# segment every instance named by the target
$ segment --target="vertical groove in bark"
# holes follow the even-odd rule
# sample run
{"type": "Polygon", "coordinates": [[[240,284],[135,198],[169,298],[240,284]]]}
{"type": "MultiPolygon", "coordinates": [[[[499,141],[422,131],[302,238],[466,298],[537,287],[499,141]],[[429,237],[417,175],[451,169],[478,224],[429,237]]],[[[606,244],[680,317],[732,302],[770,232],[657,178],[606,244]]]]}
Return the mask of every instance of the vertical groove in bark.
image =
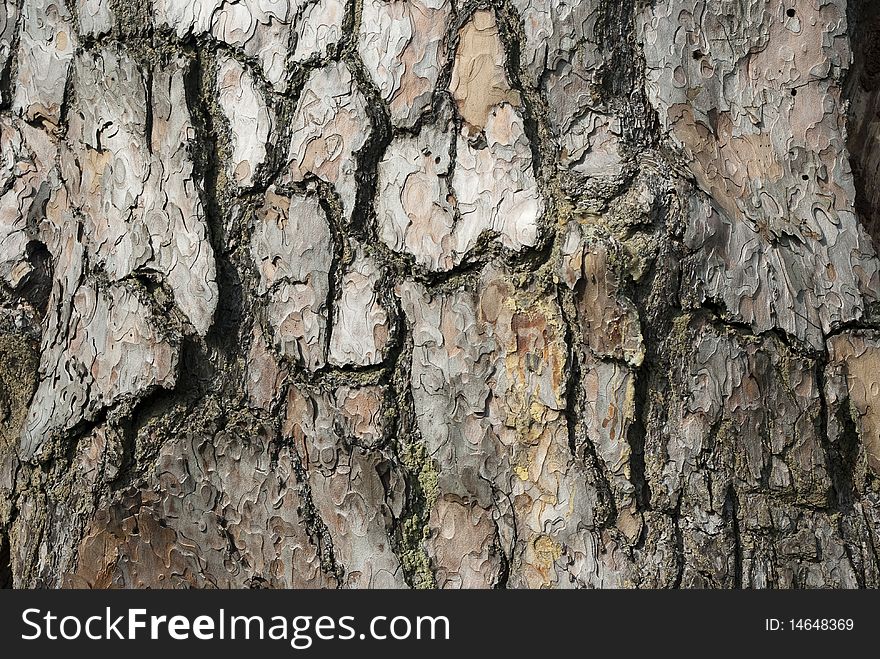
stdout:
{"type": "Polygon", "coordinates": [[[880,9],[873,3],[862,0],[851,0],[846,7],[854,62],[850,70],[845,91],[850,104],[847,123],[848,143],[856,189],[855,204],[862,221],[875,242],[880,238],[880,158],[877,154],[880,143],[880,43],[880,9]]]}

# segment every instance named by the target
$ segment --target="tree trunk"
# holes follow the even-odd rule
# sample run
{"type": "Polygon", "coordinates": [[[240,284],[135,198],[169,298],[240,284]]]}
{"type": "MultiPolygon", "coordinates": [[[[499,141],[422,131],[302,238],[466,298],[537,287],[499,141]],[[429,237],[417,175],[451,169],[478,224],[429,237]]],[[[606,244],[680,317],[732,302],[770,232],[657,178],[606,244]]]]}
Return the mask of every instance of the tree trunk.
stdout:
{"type": "Polygon", "coordinates": [[[880,10],[869,0],[295,0],[0,0],[0,584],[21,587],[873,587],[880,582],[880,264],[873,242],[880,234],[880,10]]]}

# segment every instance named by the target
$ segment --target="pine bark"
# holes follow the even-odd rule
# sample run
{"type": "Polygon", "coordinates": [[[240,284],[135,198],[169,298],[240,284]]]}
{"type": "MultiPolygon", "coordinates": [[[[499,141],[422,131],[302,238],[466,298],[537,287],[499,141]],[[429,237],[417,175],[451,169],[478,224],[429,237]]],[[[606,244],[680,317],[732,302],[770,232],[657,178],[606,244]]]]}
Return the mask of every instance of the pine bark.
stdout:
{"type": "Polygon", "coordinates": [[[875,587],[880,585],[880,210],[880,10],[869,0],[197,0],[0,0],[0,585],[20,587],[511,587],[875,587]]]}

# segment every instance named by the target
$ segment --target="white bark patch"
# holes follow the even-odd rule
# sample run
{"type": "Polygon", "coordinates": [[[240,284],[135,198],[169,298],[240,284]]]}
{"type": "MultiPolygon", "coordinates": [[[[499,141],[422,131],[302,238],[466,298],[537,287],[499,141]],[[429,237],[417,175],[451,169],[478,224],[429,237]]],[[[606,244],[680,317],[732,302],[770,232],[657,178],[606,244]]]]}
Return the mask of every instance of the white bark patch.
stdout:
{"type": "Polygon", "coordinates": [[[139,271],[161,272],[173,291],[176,305],[201,336],[209,331],[217,301],[215,265],[187,144],[195,133],[189,119],[183,82],[184,59],[173,60],[170,65],[154,72],[151,91],[152,131],[147,135],[146,78],[131,59],[109,48],[96,55],[84,54],[77,59],[74,76],[76,111],[71,113],[67,148],[61,154],[63,178],[70,192],[71,203],[85,216],[85,239],[92,261],[117,281],[139,271]]]}
{"type": "Polygon", "coordinates": [[[375,261],[364,253],[363,248],[356,247],[354,261],[346,268],[341,281],[341,293],[335,305],[334,323],[330,345],[329,362],[337,366],[351,365],[366,366],[382,363],[385,355],[385,348],[389,338],[389,317],[378,296],[378,286],[381,272],[375,261]]]}
{"type": "Polygon", "coordinates": [[[40,368],[40,383],[33,398],[21,441],[19,455],[26,460],[34,456],[50,434],[69,430],[81,421],[94,419],[100,410],[127,396],[142,394],[156,386],[171,388],[176,380],[177,350],[156,331],[150,309],[122,285],[113,283],[106,291],[94,284],[84,282],[73,290],[57,284],[50,304],[51,313],[43,340],[40,368]]]}
{"type": "Polygon", "coordinates": [[[457,227],[459,243],[458,251],[466,252],[474,246],[482,232],[489,230],[499,233],[498,240],[507,248],[517,251],[536,245],[539,219],[543,212],[544,203],[536,185],[529,142],[523,128],[522,118],[513,106],[505,103],[495,107],[486,120],[484,131],[485,146],[468,141],[464,128],[457,139],[456,162],[452,183],[461,217],[461,226],[457,227]]]}
{"type": "Polygon", "coordinates": [[[115,15],[112,9],[110,0],[77,0],[76,5],[80,31],[80,34],[85,35],[97,36],[109,33],[114,25],[115,19],[115,15]]]}
{"type": "Polygon", "coordinates": [[[154,24],[174,31],[181,39],[189,34],[208,34],[230,45],[242,48],[246,55],[257,59],[266,78],[278,92],[287,90],[287,74],[288,60],[299,61],[326,54],[327,48],[341,39],[345,5],[341,0],[153,0],[154,24]]]}
{"type": "Polygon", "coordinates": [[[379,195],[376,207],[380,238],[393,250],[413,254],[417,263],[437,272],[459,265],[484,232],[494,232],[502,245],[516,251],[536,245],[544,204],[535,179],[531,147],[523,125],[519,94],[511,87],[504,70],[505,54],[493,13],[480,10],[462,29],[451,81],[452,96],[464,124],[459,134],[453,137],[451,112],[444,108],[438,114],[435,124],[425,125],[417,136],[399,136],[390,144],[378,168],[379,195]],[[450,165],[450,141],[456,139],[456,161],[450,165]]]}
{"type": "Polygon", "coordinates": [[[230,160],[226,163],[227,175],[234,184],[243,187],[250,187],[254,182],[254,177],[258,167],[265,161],[267,144],[273,128],[273,118],[262,95],[249,72],[234,58],[222,55],[217,71],[218,104],[229,122],[231,131],[232,155],[230,160]]]}
{"type": "Polygon", "coordinates": [[[511,88],[504,68],[505,54],[493,13],[479,10],[461,30],[450,89],[459,112],[465,123],[457,139],[456,162],[452,183],[462,220],[459,251],[466,251],[474,245],[482,232],[488,230],[498,232],[503,246],[516,250],[535,245],[537,237],[538,221],[543,211],[543,202],[535,181],[530,144],[523,127],[519,94],[511,88]]]}
{"type": "Polygon", "coordinates": [[[61,0],[30,0],[24,3],[21,19],[22,24],[18,49],[13,110],[29,121],[44,121],[54,128],[58,126],[68,72],[78,42],[71,15],[61,0]]]}
{"type": "Polygon", "coordinates": [[[293,129],[288,155],[290,179],[295,182],[303,181],[310,177],[316,177],[333,185],[341,201],[345,217],[350,220],[355,201],[356,191],[355,171],[356,167],[355,155],[365,144],[371,132],[371,126],[366,113],[366,103],[346,65],[340,62],[335,62],[311,73],[301,93],[293,120],[293,129]]]}
{"type": "Polygon", "coordinates": [[[274,334],[274,343],[282,356],[292,358],[312,370],[322,367],[326,360],[327,302],[329,291],[329,275],[333,254],[329,225],[316,197],[297,195],[290,198],[279,194],[271,187],[259,212],[251,243],[253,257],[260,273],[259,294],[268,296],[268,319],[274,334]]]}
{"type": "Polygon", "coordinates": [[[425,125],[417,136],[399,136],[391,142],[378,166],[376,212],[380,239],[393,250],[413,254],[417,263],[432,270],[447,270],[458,264],[468,248],[460,238],[461,229],[456,233],[455,201],[448,184],[447,174],[450,168],[450,143],[452,139],[452,126],[448,120],[437,125],[425,125]]]}
{"type": "Polygon", "coordinates": [[[452,8],[450,0],[364,0],[358,45],[358,52],[382,97],[389,105],[392,124],[410,128],[429,106],[446,54],[445,35],[452,8]]]}
{"type": "Polygon", "coordinates": [[[342,27],[345,11],[345,2],[341,0],[315,0],[306,6],[296,24],[296,44],[292,59],[296,62],[302,62],[317,57],[321,58],[326,57],[330,48],[338,43],[342,37],[342,27]]]}
{"type": "Polygon", "coordinates": [[[54,160],[57,153],[57,142],[42,130],[35,128],[20,120],[5,116],[0,119],[0,188],[3,192],[0,196],[0,278],[14,288],[30,273],[31,267],[25,257],[27,244],[34,236],[34,232],[28,221],[31,216],[39,217],[40,213],[34,205],[48,194],[49,179],[54,167],[54,160]]]}
{"type": "Polygon", "coordinates": [[[287,55],[291,34],[289,22],[295,12],[287,0],[246,0],[242,2],[229,2],[225,0],[155,0],[152,5],[155,25],[173,30],[181,39],[190,34],[209,34],[226,43],[242,48],[247,55],[258,60],[267,79],[281,92],[286,87],[285,76],[287,55]]]}

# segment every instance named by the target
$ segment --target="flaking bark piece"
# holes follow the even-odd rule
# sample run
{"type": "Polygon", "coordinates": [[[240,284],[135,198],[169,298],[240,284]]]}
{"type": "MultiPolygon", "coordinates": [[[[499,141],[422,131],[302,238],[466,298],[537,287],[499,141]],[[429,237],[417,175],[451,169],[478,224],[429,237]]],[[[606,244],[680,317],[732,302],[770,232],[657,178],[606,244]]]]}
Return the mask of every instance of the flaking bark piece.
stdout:
{"type": "Polygon", "coordinates": [[[327,303],[330,287],[329,276],[333,255],[330,230],[325,213],[314,195],[295,194],[290,197],[281,194],[273,187],[267,191],[263,205],[257,213],[255,226],[251,241],[251,252],[260,275],[257,293],[267,296],[267,316],[273,335],[273,341],[281,356],[295,360],[311,370],[322,367],[326,363],[327,303]]]}
{"type": "Polygon", "coordinates": [[[252,186],[259,167],[265,162],[268,142],[274,126],[274,118],[252,75],[236,60],[229,56],[221,56],[217,71],[218,104],[229,122],[232,147],[231,157],[226,166],[227,176],[235,185],[245,188],[252,186]]]}
{"type": "Polygon", "coordinates": [[[225,43],[242,49],[246,55],[257,60],[264,76],[278,92],[286,92],[288,85],[288,65],[290,61],[300,62],[318,56],[326,56],[328,48],[342,38],[342,25],[344,17],[344,4],[339,0],[156,0],[152,3],[154,24],[159,27],[172,30],[180,39],[190,35],[208,34],[225,43]]]}
{"type": "Polygon", "coordinates": [[[21,19],[22,26],[19,36],[15,90],[12,105],[14,111],[29,122],[45,122],[52,131],[58,127],[61,116],[61,105],[64,97],[68,73],[78,42],[71,14],[62,0],[29,0],[23,4],[21,19]]]}
{"type": "Polygon", "coordinates": [[[333,327],[329,349],[329,362],[336,366],[367,366],[379,364],[384,360],[390,329],[390,318],[381,301],[379,286],[382,272],[374,259],[366,255],[362,247],[356,245],[354,260],[342,274],[340,295],[336,301],[333,327]]]}
{"type": "MultiPolygon", "coordinates": [[[[339,410],[329,395],[307,391],[293,385],[288,391],[287,414],[281,432],[294,443],[304,463],[311,492],[319,514],[331,535],[335,560],[345,571],[344,586],[356,588],[404,587],[403,571],[398,558],[392,548],[391,533],[394,518],[401,514],[402,506],[400,473],[383,453],[348,444],[335,428],[347,425],[345,408],[339,410]]],[[[369,432],[383,432],[378,429],[369,432]]]]}
{"type": "Polygon", "coordinates": [[[116,16],[112,6],[112,0],[76,0],[76,8],[80,34],[83,35],[98,36],[110,33],[116,21],[116,16]]]}
{"type": "Polygon", "coordinates": [[[421,115],[429,108],[446,55],[445,36],[452,9],[451,0],[365,0],[359,33],[358,52],[380,93],[389,106],[392,124],[406,128],[412,127],[421,115]]]}
{"type": "Polygon", "coordinates": [[[61,172],[73,208],[85,218],[84,241],[93,263],[99,265],[114,282],[139,272],[158,272],[166,279],[174,294],[174,302],[200,335],[206,334],[211,324],[218,297],[214,259],[187,141],[195,135],[188,113],[183,77],[188,63],[181,57],[153,72],[151,94],[151,121],[148,133],[146,77],[134,61],[121,51],[107,47],[96,54],[84,53],[76,60],[74,75],[76,99],[65,148],[61,154],[61,172]]]}
{"type": "Polygon", "coordinates": [[[32,272],[32,266],[27,258],[27,245],[37,237],[37,224],[41,217],[40,202],[45,200],[53,184],[52,179],[58,175],[54,173],[54,161],[58,151],[58,143],[44,131],[33,127],[19,119],[4,116],[0,118],[0,211],[0,277],[11,287],[17,287],[32,272]]]}
{"type": "Polygon", "coordinates": [[[350,222],[356,195],[356,155],[366,143],[372,130],[366,110],[366,102],[346,64],[342,62],[333,62],[323,68],[312,71],[301,92],[292,122],[292,133],[288,153],[288,176],[291,181],[300,182],[314,177],[333,185],[340,199],[344,218],[350,222]]]}
{"type": "Polygon", "coordinates": [[[574,172],[595,177],[618,177],[622,171],[623,158],[620,151],[622,129],[618,108],[607,107],[607,100],[602,98],[602,76],[623,75],[618,69],[625,65],[615,60],[615,49],[623,49],[619,43],[601,43],[601,20],[603,15],[613,10],[600,0],[580,0],[571,4],[552,0],[513,0],[512,4],[519,14],[522,24],[524,40],[520,47],[520,63],[527,81],[542,92],[546,99],[549,123],[558,144],[557,157],[560,165],[574,172]]]}

